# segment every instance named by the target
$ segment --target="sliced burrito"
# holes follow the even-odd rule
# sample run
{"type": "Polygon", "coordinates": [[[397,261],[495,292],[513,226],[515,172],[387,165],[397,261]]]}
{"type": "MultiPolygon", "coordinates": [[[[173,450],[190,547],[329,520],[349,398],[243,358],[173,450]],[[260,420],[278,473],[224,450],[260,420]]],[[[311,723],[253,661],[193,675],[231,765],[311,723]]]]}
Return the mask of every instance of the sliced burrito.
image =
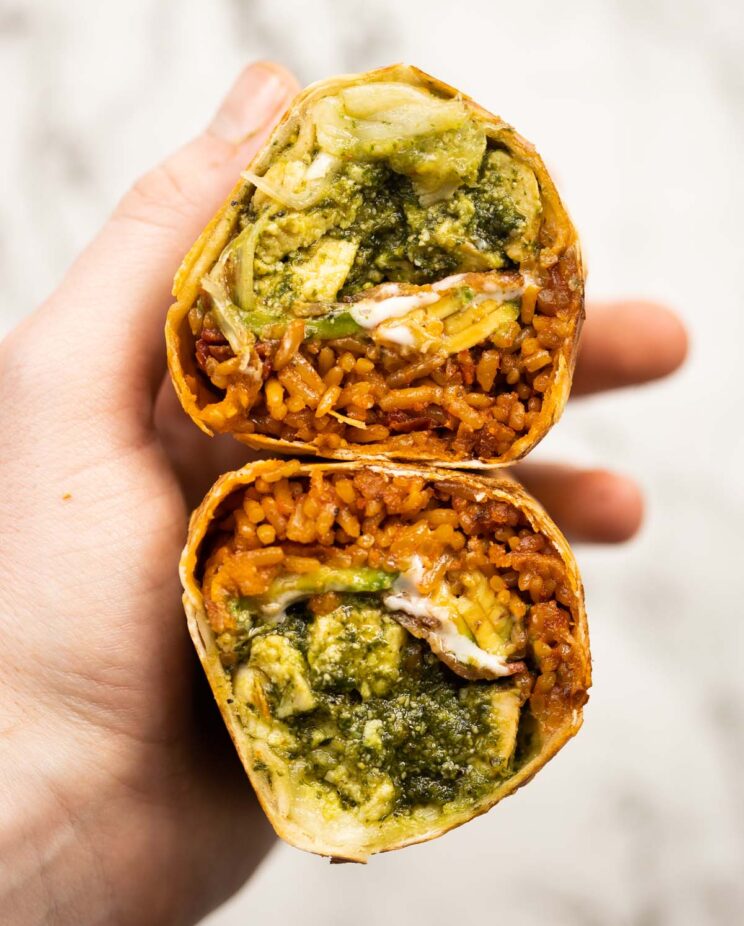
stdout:
{"type": "Polygon", "coordinates": [[[576,234],[539,155],[508,125],[450,87],[410,66],[397,66],[323,81],[301,93],[184,261],[177,275],[166,329],[171,373],[183,407],[206,432],[227,432],[254,448],[343,459],[366,457],[433,461],[454,466],[476,461],[495,465],[517,460],[534,447],[560,415],[568,395],[583,312],[583,276],[576,234]]]}
{"type": "Polygon", "coordinates": [[[373,854],[433,838],[485,811],[530,779],[579,728],[590,682],[590,658],[581,580],[567,542],[537,503],[512,480],[386,463],[314,463],[259,461],[220,478],[193,516],[180,567],[189,629],[223,717],[260,802],[279,836],[297,847],[339,859],[363,861],[373,854]]]}

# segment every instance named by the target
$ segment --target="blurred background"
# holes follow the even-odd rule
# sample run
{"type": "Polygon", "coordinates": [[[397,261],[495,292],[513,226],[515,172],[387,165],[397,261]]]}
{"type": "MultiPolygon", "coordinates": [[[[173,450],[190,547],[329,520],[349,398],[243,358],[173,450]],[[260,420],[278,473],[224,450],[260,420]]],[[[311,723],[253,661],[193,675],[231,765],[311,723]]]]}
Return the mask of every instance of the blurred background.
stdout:
{"type": "Polygon", "coordinates": [[[574,403],[537,455],[629,471],[640,477],[648,496],[648,518],[639,540],[617,549],[577,548],[587,589],[596,679],[582,732],[528,787],[486,816],[434,843],[375,859],[367,866],[337,866],[280,845],[241,894],[205,921],[208,926],[301,922],[307,926],[391,926],[508,920],[512,926],[619,924],[731,924],[744,919],[744,679],[741,582],[744,503],[742,408],[744,149],[744,5],[718,0],[541,0],[506,3],[502,0],[234,0],[101,3],[96,0],[0,2],[0,83],[3,87],[0,220],[0,334],[44,298],[132,180],[206,123],[218,99],[248,59],[274,57],[296,71],[302,82],[405,59],[466,91],[533,141],[547,162],[582,235],[589,267],[589,297],[644,296],[668,302],[683,315],[694,340],[686,370],[665,383],[574,403]]]}

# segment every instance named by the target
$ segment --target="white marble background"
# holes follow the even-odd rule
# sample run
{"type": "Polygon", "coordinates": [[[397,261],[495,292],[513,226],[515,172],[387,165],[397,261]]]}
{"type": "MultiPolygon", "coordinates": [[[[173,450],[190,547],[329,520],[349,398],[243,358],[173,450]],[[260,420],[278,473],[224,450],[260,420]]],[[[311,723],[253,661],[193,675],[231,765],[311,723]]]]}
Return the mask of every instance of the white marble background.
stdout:
{"type": "Polygon", "coordinates": [[[246,60],[275,55],[306,81],[403,59],[429,70],[501,113],[537,144],[555,173],[586,244],[592,297],[642,294],[670,301],[683,314],[695,340],[687,370],[665,384],[576,403],[540,451],[542,458],[568,456],[637,473],[649,494],[648,519],[640,539],[620,549],[578,549],[588,591],[596,680],[583,732],[528,788],[480,820],[434,843],[374,860],[367,867],[334,866],[281,845],[238,897],[207,920],[209,926],[302,922],[308,926],[443,924],[507,920],[514,926],[695,925],[742,923],[744,854],[744,690],[742,652],[742,526],[744,515],[742,409],[744,146],[744,8],[734,0],[471,0],[232,0],[111,3],[98,0],[8,0],[0,3],[0,85],[3,89],[0,160],[0,329],[6,329],[47,293],[131,180],[205,122],[217,98],[246,60]]]}

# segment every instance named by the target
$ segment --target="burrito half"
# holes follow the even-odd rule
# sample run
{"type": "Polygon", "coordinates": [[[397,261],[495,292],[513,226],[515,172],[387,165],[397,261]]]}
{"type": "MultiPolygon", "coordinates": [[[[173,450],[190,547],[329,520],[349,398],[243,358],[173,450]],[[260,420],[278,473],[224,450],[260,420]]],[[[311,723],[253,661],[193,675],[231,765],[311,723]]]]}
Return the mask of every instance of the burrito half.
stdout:
{"type": "Polygon", "coordinates": [[[183,407],[206,432],[227,432],[254,448],[346,459],[366,457],[437,461],[451,466],[477,461],[493,465],[518,460],[542,438],[561,413],[569,392],[583,308],[583,277],[576,234],[540,157],[511,127],[452,88],[409,66],[394,67],[322,81],[301,93],[186,258],[176,278],[167,327],[170,370],[183,407]]]}
{"type": "Polygon", "coordinates": [[[511,480],[385,463],[303,464],[273,460],[254,463],[220,478],[193,516],[181,568],[190,631],[225,722],[260,801],[277,833],[294,846],[339,859],[363,861],[371,854],[431,839],[483,812],[531,778],[579,728],[590,682],[590,661],[581,580],[566,541],[537,503],[511,480]]]}

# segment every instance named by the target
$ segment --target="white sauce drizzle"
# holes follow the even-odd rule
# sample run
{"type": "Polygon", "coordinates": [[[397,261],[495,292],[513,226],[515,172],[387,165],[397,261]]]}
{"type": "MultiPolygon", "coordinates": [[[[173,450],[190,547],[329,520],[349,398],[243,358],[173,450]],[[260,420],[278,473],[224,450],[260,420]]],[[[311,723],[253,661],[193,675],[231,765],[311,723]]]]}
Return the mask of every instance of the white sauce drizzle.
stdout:
{"type": "Polygon", "coordinates": [[[353,304],[349,311],[353,319],[362,327],[368,329],[375,328],[387,319],[400,317],[419,307],[428,305],[439,300],[438,294],[430,291],[423,291],[409,295],[395,295],[388,298],[377,300],[372,299],[362,300],[353,304]]]}
{"type": "Polygon", "coordinates": [[[507,302],[521,297],[524,292],[525,287],[520,284],[509,287],[505,287],[495,282],[491,282],[483,285],[483,291],[476,293],[472,301],[474,305],[482,302],[496,298],[499,302],[507,302]]]}
{"type": "MultiPolygon", "coordinates": [[[[469,274],[459,273],[439,280],[426,289],[412,294],[401,294],[399,284],[393,282],[382,285],[377,289],[376,298],[363,299],[353,304],[348,312],[356,323],[367,330],[376,329],[376,337],[380,340],[408,347],[415,347],[419,340],[406,321],[396,324],[383,324],[389,320],[403,317],[416,309],[438,302],[445,294],[463,281],[469,274]]],[[[526,273],[517,281],[509,285],[485,273],[476,285],[477,289],[471,300],[472,306],[494,298],[503,303],[520,298],[528,287],[535,285],[531,277],[526,273]]]]}
{"type": "Polygon", "coordinates": [[[421,558],[415,554],[408,569],[397,578],[389,592],[383,595],[383,602],[389,609],[401,611],[415,617],[433,619],[439,624],[436,628],[426,628],[426,639],[434,639],[441,650],[451,654],[461,663],[487,669],[493,676],[506,676],[510,674],[510,669],[503,657],[488,653],[459,631],[451,618],[449,608],[445,605],[439,604],[430,596],[420,594],[419,586],[424,577],[424,567],[421,558]]]}
{"type": "Polygon", "coordinates": [[[417,342],[411,329],[406,323],[396,323],[398,324],[385,325],[379,328],[376,334],[380,340],[408,347],[415,347],[417,342]]]}
{"type": "Polygon", "coordinates": [[[463,273],[459,273],[442,279],[431,284],[431,288],[437,292],[449,289],[450,288],[463,280],[467,274],[463,273]]]}

